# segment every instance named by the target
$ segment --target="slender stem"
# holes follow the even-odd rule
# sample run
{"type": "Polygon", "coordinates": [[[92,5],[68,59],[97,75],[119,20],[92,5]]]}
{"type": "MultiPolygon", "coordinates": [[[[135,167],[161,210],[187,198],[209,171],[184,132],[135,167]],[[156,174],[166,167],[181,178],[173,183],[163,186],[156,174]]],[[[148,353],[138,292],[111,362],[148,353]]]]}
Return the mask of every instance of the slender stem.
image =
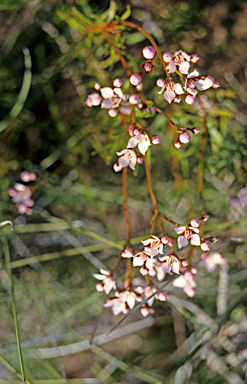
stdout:
{"type": "MultiPolygon", "coordinates": [[[[170,123],[177,129],[178,127],[176,123],[174,123],[172,119],[164,112],[159,108],[154,105],[152,105],[153,109],[154,107],[156,111],[161,114],[165,116],[170,123]]],[[[148,101],[139,91],[139,95],[143,102],[148,105],[148,101]]]]}
{"type": "Polygon", "coordinates": [[[20,343],[19,331],[17,318],[17,314],[15,298],[14,293],[14,284],[12,274],[10,258],[8,243],[8,240],[6,236],[3,236],[3,244],[4,254],[6,266],[7,273],[8,273],[11,285],[11,291],[12,301],[13,313],[15,328],[17,342],[19,358],[21,370],[22,380],[23,378],[23,384],[26,384],[25,376],[24,367],[21,348],[20,343]]]}
{"type": "Polygon", "coordinates": [[[118,257],[118,258],[114,267],[111,271],[111,274],[112,276],[117,269],[119,265],[122,258],[122,252],[121,252],[118,257]]]}
{"type": "MultiPolygon", "coordinates": [[[[174,174],[175,183],[176,187],[180,187],[182,183],[182,177],[180,171],[180,166],[177,149],[173,146],[171,150],[172,152],[172,162],[174,174]]],[[[173,143],[174,137],[174,130],[173,130],[171,121],[169,119],[168,124],[168,129],[171,140],[173,143]]]]}
{"type": "Polygon", "coordinates": [[[169,222],[174,225],[179,226],[184,226],[181,224],[179,224],[174,221],[170,219],[164,214],[160,212],[159,211],[159,216],[163,218],[165,220],[169,222]]]}
{"type": "Polygon", "coordinates": [[[124,167],[122,171],[122,186],[123,202],[123,206],[125,219],[126,223],[127,239],[127,244],[129,244],[131,238],[131,234],[129,217],[127,203],[127,167],[124,167]]]}
{"type": "Polygon", "coordinates": [[[144,161],[146,174],[149,188],[150,195],[154,209],[154,214],[159,213],[159,210],[157,202],[153,189],[152,185],[151,176],[150,172],[146,155],[144,155],[144,161]]]}

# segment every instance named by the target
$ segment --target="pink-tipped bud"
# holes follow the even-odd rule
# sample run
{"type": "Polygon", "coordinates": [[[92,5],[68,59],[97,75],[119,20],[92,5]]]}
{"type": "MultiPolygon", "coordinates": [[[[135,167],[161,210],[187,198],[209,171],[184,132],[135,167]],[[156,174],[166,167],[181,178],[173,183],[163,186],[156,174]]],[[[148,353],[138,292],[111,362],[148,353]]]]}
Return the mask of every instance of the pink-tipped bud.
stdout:
{"type": "Polygon", "coordinates": [[[141,91],[143,88],[143,84],[141,83],[136,86],[137,91],[141,91]]]}
{"type": "Polygon", "coordinates": [[[149,270],[143,266],[140,268],[140,272],[139,270],[140,274],[142,274],[144,276],[148,274],[149,270]]]}
{"type": "Polygon", "coordinates": [[[108,112],[109,116],[112,117],[116,117],[118,113],[117,109],[112,109],[114,108],[108,110],[108,112]]]}
{"type": "Polygon", "coordinates": [[[133,74],[130,78],[130,83],[135,86],[139,85],[141,83],[142,79],[138,74],[133,74]]]}
{"type": "Polygon", "coordinates": [[[26,208],[26,212],[24,212],[28,215],[32,215],[33,211],[31,208],[26,208]]]}
{"type": "Polygon", "coordinates": [[[220,87],[220,85],[218,81],[214,81],[216,82],[212,85],[212,88],[216,89],[220,87]]]}
{"type": "Polygon", "coordinates": [[[114,163],[113,165],[113,169],[115,172],[119,172],[123,169],[122,168],[118,163],[114,163]]]}
{"type": "Polygon", "coordinates": [[[193,127],[191,131],[194,132],[192,133],[196,135],[200,132],[199,128],[195,127],[194,128],[193,127]]]}
{"type": "Polygon", "coordinates": [[[189,142],[191,139],[190,133],[188,132],[184,132],[180,134],[179,137],[180,142],[184,144],[189,143],[189,142]]]}
{"type": "Polygon", "coordinates": [[[204,241],[203,243],[202,241],[200,248],[201,246],[201,250],[205,252],[209,250],[210,248],[210,242],[208,241],[204,241]]]}
{"type": "Polygon", "coordinates": [[[124,280],[124,287],[125,289],[129,287],[130,285],[130,280],[128,279],[126,280],[124,280]]]}
{"type": "Polygon", "coordinates": [[[209,215],[204,214],[204,215],[201,216],[201,220],[203,221],[207,221],[209,219],[209,215]]]}
{"type": "Polygon", "coordinates": [[[152,144],[159,144],[160,142],[160,137],[158,136],[153,136],[152,139],[152,144]]]}
{"type": "Polygon", "coordinates": [[[183,267],[187,267],[188,265],[188,261],[186,260],[182,260],[181,264],[182,264],[183,267]]]}
{"type": "Polygon", "coordinates": [[[162,301],[166,301],[167,299],[167,295],[163,292],[159,292],[157,296],[158,300],[162,301]]]}
{"type": "Polygon", "coordinates": [[[137,163],[142,164],[143,162],[143,158],[139,156],[137,156],[137,163]]]}
{"type": "Polygon", "coordinates": [[[190,57],[190,61],[193,63],[195,63],[199,60],[199,56],[196,54],[192,54],[190,57]]]}
{"type": "Polygon", "coordinates": [[[143,57],[146,59],[150,60],[154,58],[155,54],[156,53],[154,48],[151,46],[146,46],[142,51],[143,57]]]}
{"type": "Polygon", "coordinates": [[[174,99],[173,100],[174,102],[179,103],[181,102],[181,97],[177,95],[176,95],[174,99]]]}
{"type": "Polygon", "coordinates": [[[36,174],[32,173],[30,173],[29,177],[30,181],[32,181],[36,180],[37,177],[36,174]]]}
{"type": "Polygon", "coordinates": [[[34,200],[33,199],[29,199],[25,201],[25,205],[28,207],[32,207],[34,204],[34,200]]]}
{"type": "Polygon", "coordinates": [[[180,141],[179,141],[178,141],[174,143],[174,145],[178,150],[182,145],[180,141]]]}
{"type": "Polygon", "coordinates": [[[134,253],[133,254],[133,249],[131,248],[126,248],[123,252],[121,256],[124,258],[129,258],[133,257],[134,253]]]}
{"type": "Polygon", "coordinates": [[[134,136],[135,125],[134,127],[134,125],[130,125],[128,129],[130,136],[134,136]]]}
{"type": "Polygon", "coordinates": [[[19,213],[24,214],[22,213],[26,213],[27,209],[26,205],[24,204],[20,204],[19,203],[18,208],[19,213]]]}
{"type": "Polygon", "coordinates": [[[164,80],[160,78],[156,81],[156,85],[161,88],[163,88],[165,85],[165,80],[164,80]]]}
{"type": "Polygon", "coordinates": [[[196,274],[198,272],[196,267],[192,267],[191,269],[191,273],[194,274],[196,274]]]}
{"type": "Polygon", "coordinates": [[[134,135],[136,136],[140,134],[140,132],[138,128],[135,128],[134,131],[134,135]]]}
{"type": "Polygon", "coordinates": [[[96,289],[99,293],[100,292],[104,291],[104,284],[103,283],[100,283],[96,284],[96,289]]]}
{"type": "Polygon", "coordinates": [[[10,188],[8,191],[8,194],[12,197],[16,196],[17,192],[14,188],[10,188]]]}
{"type": "Polygon", "coordinates": [[[164,236],[161,238],[161,242],[166,245],[166,243],[167,245],[169,241],[169,237],[168,236],[164,236]]]}
{"type": "Polygon", "coordinates": [[[129,98],[129,102],[133,105],[137,105],[139,102],[139,96],[135,94],[132,94],[129,98]]]}
{"type": "Polygon", "coordinates": [[[145,317],[149,315],[149,313],[150,313],[148,308],[146,307],[142,307],[140,310],[141,314],[145,317]]]}
{"type": "Polygon", "coordinates": [[[190,105],[194,104],[195,100],[195,97],[191,95],[188,94],[185,98],[185,102],[190,105]]]}
{"type": "Polygon", "coordinates": [[[117,78],[118,79],[114,79],[113,82],[113,86],[119,88],[122,86],[122,82],[121,79],[117,78]]]}
{"type": "Polygon", "coordinates": [[[138,103],[138,105],[137,105],[139,109],[142,109],[143,108],[143,104],[142,103],[138,103]]]}
{"type": "Polygon", "coordinates": [[[21,172],[20,176],[21,178],[24,182],[29,182],[30,180],[30,172],[26,171],[22,171],[24,172],[21,172]]]}
{"type": "Polygon", "coordinates": [[[94,87],[96,91],[97,89],[99,91],[101,88],[101,84],[99,83],[95,83],[94,87]]]}
{"type": "Polygon", "coordinates": [[[196,218],[195,218],[190,221],[190,225],[194,227],[199,227],[200,225],[200,220],[196,218]]]}
{"type": "Polygon", "coordinates": [[[169,63],[172,59],[173,56],[172,53],[169,52],[165,52],[163,55],[163,60],[167,63],[169,63]]]}

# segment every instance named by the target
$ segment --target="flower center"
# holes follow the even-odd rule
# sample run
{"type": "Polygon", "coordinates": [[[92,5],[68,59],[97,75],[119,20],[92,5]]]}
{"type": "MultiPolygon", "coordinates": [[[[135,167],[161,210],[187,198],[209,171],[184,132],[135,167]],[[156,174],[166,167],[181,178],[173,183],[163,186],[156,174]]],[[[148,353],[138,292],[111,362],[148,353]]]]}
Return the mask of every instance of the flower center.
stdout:
{"type": "Polygon", "coordinates": [[[127,160],[131,160],[133,156],[132,155],[131,151],[129,150],[127,150],[124,155],[125,159],[127,160]]]}

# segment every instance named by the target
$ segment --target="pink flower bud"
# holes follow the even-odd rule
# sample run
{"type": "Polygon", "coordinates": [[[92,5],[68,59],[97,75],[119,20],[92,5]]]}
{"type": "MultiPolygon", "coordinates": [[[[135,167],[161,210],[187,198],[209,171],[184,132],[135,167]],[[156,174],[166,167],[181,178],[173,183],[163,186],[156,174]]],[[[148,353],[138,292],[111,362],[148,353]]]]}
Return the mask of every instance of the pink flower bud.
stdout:
{"type": "Polygon", "coordinates": [[[158,300],[162,301],[166,301],[167,299],[167,295],[163,292],[159,292],[157,296],[158,300]]]}
{"type": "Polygon", "coordinates": [[[218,240],[215,236],[211,236],[209,239],[210,242],[212,243],[216,243],[218,240]]]}
{"type": "Polygon", "coordinates": [[[191,269],[191,273],[194,274],[196,274],[198,272],[196,267],[192,267],[191,269]]]}
{"type": "Polygon", "coordinates": [[[164,87],[165,83],[165,80],[164,80],[160,78],[156,81],[156,85],[161,88],[164,87]]]}
{"type": "Polygon", "coordinates": [[[138,128],[135,128],[134,131],[134,135],[136,136],[140,134],[140,132],[138,128]]]}
{"type": "Polygon", "coordinates": [[[25,205],[28,207],[32,207],[34,204],[34,200],[33,199],[29,199],[25,201],[25,205]]]}
{"type": "Polygon", "coordinates": [[[188,261],[186,260],[182,260],[182,262],[181,262],[183,267],[187,267],[188,265],[188,261]]]}
{"type": "Polygon", "coordinates": [[[99,83],[95,83],[94,87],[96,91],[97,89],[99,91],[101,88],[101,84],[99,83]]]}
{"type": "Polygon", "coordinates": [[[151,46],[146,46],[142,51],[143,56],[144,58],[149,60],[153,59],[156,53],[154,48],[151,46]]]}
{"type": "Polygon", "coordinates": [[[137,156],[137,163],[142,164],[143,162],[143,158],[139,156],[137,156]]]}
{"type": "Polygon", "coordinates": [[[96,289],[99,293],[100,292],[104,291],[104,284],[103,283],[100,283],[96,284],[96,289]]]}
{"type": "Polygon", "coordinates": [[[22,213],[26,213],[27,208],[26,205],[22,204],[20,204],[19,203],[18,208],[19,213],[24,214],[22,213]]]}
{"type": "Polygon", "coordinates": [[[120,172],[122,169],[122,168],[118,163],[114,163],[113,166],[114,171],[116,172],[120,172]]]}
{"type": "Polygon", "coordinates": [[[190,133],[188,132],[184,132],[180,134],[179,138],[180,142],[184,144],[189,143],[189,142],[191,138],[190,133]]]}
{"type": "Polygon", "coordinates": [[[216,82],[212,85],[212,88],[216,89],[220,87],[220,85],[218,81],[214,81],[216,82]]]}
{"type": "Polygon", "coordinates": [[[119,88],[122,86],[122,82],[121,79],[117,78],[118,79],[114,79],[113,82],[113,86],[119,88]]]}
{"type": "Polygon", "coordinates": [[[137,105],[139,102],[139,96],[135,94],[132,94],[129,98],[129,102],[134,105],[137,105]]]}
{"type": "Polygon", "coordinates": [[[8,194],[12,197],[16,196],[17,192],[14,188],[10,188],[8,191],[8,194]]]}
{"type": "Polygon", "coordinates": [[[160,142],[160,137],[158,136],[153,136],[152,139],[152,144],[159,144],[160,142]]]}
{"type": "Polygon", "coordinates": [[[185,102],[190,105],[192,105],[195,101],[195,97],[191,95],[188,94],[185,98],[185,102]]]}
{"type": "Polygon", "coordinates": [[[196,135],[200,132],[199,128],[196,127],[192,128],[193,135],[194,134],[196,135]]]}
{"type": "Polygon", "coordinates": [[[30,208],[26,208],[26,213],[27,215],[31,215],[33,212],[34,211],[30,208]]]}
{"type": "Polygon", "coordinates": [[[168,236],[164,236],[161,238],[161,242],[164,244],[168,244],[169,240],[169,237],[168,236]]]}
{"type": "Polygon", "coordinates": [[[196,63],[199,59],[199,56],[196,54],[192,54],[190,58],[190,60],[192,63],[196,63]]]}
{"type": "Polygon", "coordinates": [[[124,280],[124,287],[125,289],[129,287],[130,285],[130,280],[128,279],[126,280],[124,280]]]}
{"type": "Polygon", "coordinates": [[[135,86],[139,85],[141,83],[142,79],[138,74],[133,74],[130,78],[130,83],[135,86]]]}
{"type": "Polygon", "coordinates": [[[206,242],[202,242],[200,248],[201,246],[201,250],[205,252],[209,250],[210,248],[210,242],[208,241],[204,241],[206,242]]]}
{"type": "Polygon", "coordinates": [[[134,136],[135,125],[134,127],[134,125],[130,125],[128,129],[129,131],[130,136],[134,136]]]}
{"type": "Polygon", "coordinates": [[[116,117],[118,113],[117,109],[115,109],[111,108],[113,109],[109,109],[108,113],[110,117],[116,117]]]}
{"type": "Polygon", "coordinates": [[[180,143],[182,142],[178,141],[174,143],[174,145],[178,150],[180,148],[182,144],[180,143]]]}
{"type": "Polygon", "coordinates": [[[141,91],[143,88],[143,84],[141,83],[136,86],[137,91],[141,91]]]}
{"type": "Polygon", "coordinates": [[[24,182],[29,182],[30,180],[30,172],[26,171],[22,171],[24,172],[21,172],[20,176],[21,178],[24,182]]]}
{"type": "Polygon", "coordinates": [[[209,216],[205,214],[206,215],[202,215],[201,218],[202,221],[207,221],[209,218],[209,216]]]}
{"type": "Polygon", "coordinates": [[[30,173],[29,176],[30,181],[32,181],[36,180],[37,177],[36,174],[32,173],[30,173]]]}
{"type": "Polygon", "coordinates": [[[146,307],[142,307],[140,310],[141,314],[145,317],[149,315],[149,309],[146,307]]]}
{"type": "Polygon", "coordinates": [[[195,227],[199,227],[200,225],[200,220],[196,218],[192,219],[190,222],[191,226],[195,227]]]}
{"type": "Polygon", "coordinates": [[[126,248],[122,254],[122,257],[125,258],[129,258],[133,257],[134,253],[133,254],[133,249],[131,248],[126,248]]]}
{"type": "Polygon", "coordinates": [[[163,54],[163,60],[167,63],[169,63],[172,59],[173,56],[172,53],[166,52],[163,54]]]}
{"type": "Polygon", "coordinates": [[[142,109],[143,105],[142,103],[138,103],[138,105],[137,105],[139,109],[142,109]]]}
{"type": "Polygon", "coordinates": [[[177,95],[176,95],[174,99],[173,100],[174,102],[179,103],[181,102],[181,97],[177,95]]]}

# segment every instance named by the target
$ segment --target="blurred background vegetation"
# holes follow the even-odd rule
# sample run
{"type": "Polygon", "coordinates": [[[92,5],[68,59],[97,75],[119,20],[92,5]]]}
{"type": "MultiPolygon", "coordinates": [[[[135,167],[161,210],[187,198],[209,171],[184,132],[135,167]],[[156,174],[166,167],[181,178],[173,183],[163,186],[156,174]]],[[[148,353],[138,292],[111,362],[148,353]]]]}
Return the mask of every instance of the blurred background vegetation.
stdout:
{"type": "MultiPolygon", "coordinates": [[[[0,4],[0,134],[1,220],[11,220],[14,224],[14,232],[4,226],[0,235],[8,237],[17,308],[19,329],[27,380],[39,384],[82,383],[88,384],[109,383],[216,383],[244,384],[247,379],[247,330],[246,295],[247,265],[246,259],[247,237],[246,207],[240,204],[236,194],[245,187],[247,167],[246,107],[247,103],[247,2],[242,0],[216,1],[154,1],[147,0],[117,1],[110,6],[109,1],[61,0],[2,0],[0,4]],[[161,210],[176,221],[186,223],[193,217],[200,217],[203,209],[197,185],[198,164],[204,164],[204,198],[210,219],[206,226],[206,235],[216,235],[220,241],[212,247],[228,259],[228,264],[210,273],[201,266],[196,277],[197,295],[191,300],[179,289],[169,288],[170,300],[165,303],[155,303],[155,314],[145,319],[137,312],[109,337],[104,335],[122,316],[115,317],[106,309],[101,316],[92,347],[88,343],[106,297],[95,290],[96,281],[92,276],[101,266],[112,269],[126,237],[121,194],[121,175],[113,172],[112,165],[116,160],[116,153],[125,147],[129,135],[119,135],[120,118],[111,119],[104,109],[86,107],[85,102],[96,81],[111,86],[111,80],[119,76],[124,82],[123,88],[127,91],[128,78],[112,46],[102,34],[85,33],[86,27],[92,23],[103,24],[119,17],[126,11],[127,5],[131,6],[130,20],[143,27],[156,40],[162,52],[182,49],[189,53],[197,53],[200,59],[197,65],[201,75],[210,74],[220,82],[221,88],[207,92],[206,117],[200,116],[196,106],[177,105],[168,106],[157,92],[155,82],[162,74],[162,66],[157,62],[155,71],[145,78],[144,94],[182,126],[197,126],[208,135],[204,155],[201,146],[201,133],[178,151],[172,146],[176,138],[162,115],[142,119],[145,127],[161,137],[161,143],[151,148],[151,164],[154,187],[161,210]],[[36,173],[37,179],[28,184],[35,202],[32,215],[20,214],[8,193],[9,188],[21,181],[20,173],[25,170],[36,173]],[[77,15],[76,8],[83,16],[77,15]]],[[[1,248],[0,291],[1,308],[0,323],[0,384],[20,382],[20,370],[13,317],[10,283],[1,248]]],[[[134,245],[149,234],[152,208],[143,167],[139,166],[134,174],[130,174],[128,184],[129,208],[134,245]]],[[[143,61],[141,51],[148,42],[140,32],[124,28],[114,37],[132,72],[138,72],[143,61]]],[[[124,261],[117,272],[118,279],[126,272],[124,261]]]]}

